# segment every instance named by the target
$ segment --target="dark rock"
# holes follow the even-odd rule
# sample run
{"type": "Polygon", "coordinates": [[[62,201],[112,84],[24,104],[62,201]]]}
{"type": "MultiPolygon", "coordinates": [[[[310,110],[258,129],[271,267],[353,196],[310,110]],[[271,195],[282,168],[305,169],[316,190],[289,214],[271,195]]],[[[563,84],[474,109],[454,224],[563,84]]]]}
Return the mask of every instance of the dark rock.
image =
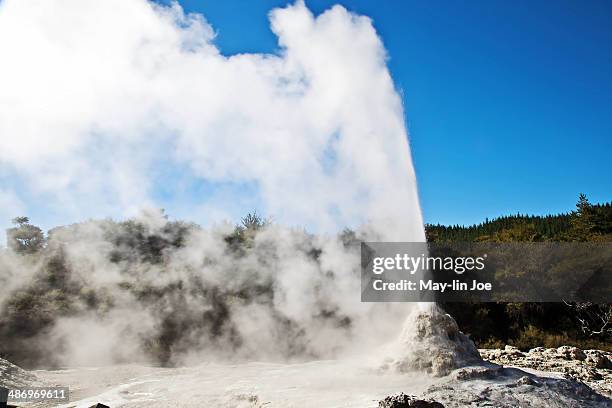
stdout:
{"type": "Polygon", "coordinates": [[[401,393],[402,394],[387,397],[379,402],[379,408],[445,408],[441,403],[435,401],[419,399],[414,396],[408,395],[401,393]]]}
{"type": "Polygon", "coordinates": [[[565,346],[557,347],[557,353],[563,358],[570,360],[578,360],[582,361],[587,358],[586,354],[580,349],[576,347],[565,346]]]}
{"type": "Polygon", "coordinates": [[[607,355],[602,352],[598,350],[589,350],[588,356],[586,360],[589,364],[601,369],[612,369],[612,361],[607,355]]]}
{"type": "Polygon", "coordinates": [[[539,386],[540,384],[530,377],[528,376],[524,376],[520,378],[516,381],[517,386],[518,385],[526,385],[539,386]]]}
{"type": "Polygon", "coordinates": [[[91,406],[88,408],[110,408],[110,407],[106,405],[101,403],[97,403],[97,404],[91,406]]]}
{"type": "Polygon", "coordinates": [[[491,379],[498,377],[503,371],[503,367],[495,365],[489,366],[483,366],[469,367],[457,370],[452,374],[452,378],[461,381],[467,381],[471,380],[480,379],[484,380],[491,379]]]}

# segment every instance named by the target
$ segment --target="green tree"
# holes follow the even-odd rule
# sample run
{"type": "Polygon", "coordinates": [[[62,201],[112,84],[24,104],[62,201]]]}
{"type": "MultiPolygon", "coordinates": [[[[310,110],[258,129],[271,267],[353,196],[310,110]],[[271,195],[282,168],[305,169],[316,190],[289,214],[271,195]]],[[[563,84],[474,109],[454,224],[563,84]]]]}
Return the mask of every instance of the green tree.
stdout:
{"type": "Polygon", "coordinates": [[[247,215],[241,219],[242,227],[246,230],[257,231],[263,229],[268,223],[269,225],[269,221],[263,218],[255,212],[247,214],[247,215]]]}
{"type": "Polygon", "coordinates": [[[14,251],[21,254],[32,254],[37,252],[44,247],[45,239],[42,230],[38,227],[30,224],[28,217],[15,217],[12,221],[15,226],[6,230],[8,247],[14,251]]]}
{"type": "Polygon", "coordinates": [[[592,233],[595,223],[593,208],[585,194],[581,193],[578,201],[576,205],[576,209],[572,214],[571,223],[572,229],[571,234],[573,239],[579,241],[587,241],[592,233]]]}

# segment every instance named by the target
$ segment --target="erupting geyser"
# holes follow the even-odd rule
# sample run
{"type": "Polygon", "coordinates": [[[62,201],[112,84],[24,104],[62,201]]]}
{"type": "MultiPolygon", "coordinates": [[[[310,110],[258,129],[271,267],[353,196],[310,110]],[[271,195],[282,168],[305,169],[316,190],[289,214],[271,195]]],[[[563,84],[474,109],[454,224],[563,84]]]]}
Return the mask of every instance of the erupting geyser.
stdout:
{"type": "MultiPolygon", "coordinates": [[[[396,370],[430,369],[439,374],[473,352],[450,318],[428,304],[409,317],[410,304],[360,304],[358,240],[423,242],[425,237],[401,100],[387,68],[385,49],[369,18],[355,15],[338,5],[315,17],[301,1],[270,13],[271,28],[278,37],[278,53],[223,55],[214,44],[215,31],[201,15],[185,14],[176,2],[167,7],[143,0],[79,0],[56,2],[5,0],[0,3],[0,106],[0,134],[20,137],[0,137],[0,171],[14,180],[13,197],[42,197],[35,207],[46,209],[62,220],[131,216],[129,222],[89,221],[51,230],[44,245],[24,252],[4,250],[0,254],[0,353],[24,365],[98,365],[139,361],[170,365],[227,360],[301,361],[368,353],[397,337],[404,321],[403,335],[393,352],[396,370]],[[252,205],[275,220],[269,225],[252,218],[239,229],[221,221],[244,214],[252,205]],[[139,208],[167,207],[169,214],[204,220],[206,228],[167,219],[163,213],[139,208]],[[424,361],[425,349],[442,349],[438,357],[424,361]],[[206,194],[185,194],[190,187],[206,194]]],[[[32,226],[21,220],[15,230],[32,226]]],[[[14,217],[0,209],[0,219],[14,217]]]]}

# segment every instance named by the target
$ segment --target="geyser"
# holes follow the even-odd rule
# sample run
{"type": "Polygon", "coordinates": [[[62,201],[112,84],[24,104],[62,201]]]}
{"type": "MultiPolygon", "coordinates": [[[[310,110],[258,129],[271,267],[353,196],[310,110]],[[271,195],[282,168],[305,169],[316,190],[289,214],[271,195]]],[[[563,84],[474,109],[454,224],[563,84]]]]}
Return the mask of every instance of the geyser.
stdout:
{"type": "Polygon", "coordinates": [[[2,353],[24,364],[95,364],[153,358],[164,363],[236,357],[248,359],[327,358],[378,347],[396,336],[410,308],[407,304],[381,305],[359,303],[358,255],[352,243],[359,240],[424,241],[425,237],[401,100],[386,66],[386,52],[370,20],[336,6],[315,17],[301,1],[270,13],[271,29],[278,37],[279,50],[273,54],[223,55],[214,43],[215,32],[202,15],[184,13],[178,4],[164,6],[142,0],[40,2],[5,0],[0,5],[0,106],[0,171],[12,180],[8,192],[20,210],[71,223],[74,219],[132,216],[128,222],[92,221],[52,230],[44,247],[27,255],[4,251],[0,255],[2,353]],[[240,202],[245,200],[273,218],[273,225],[248,224],[236,230],[221,221],[247,212],[240,202]],[[202,219],[209,228],[171,221],[151,209],[139,214],[137,209],[163,207],[173,214],[202,219]]]}

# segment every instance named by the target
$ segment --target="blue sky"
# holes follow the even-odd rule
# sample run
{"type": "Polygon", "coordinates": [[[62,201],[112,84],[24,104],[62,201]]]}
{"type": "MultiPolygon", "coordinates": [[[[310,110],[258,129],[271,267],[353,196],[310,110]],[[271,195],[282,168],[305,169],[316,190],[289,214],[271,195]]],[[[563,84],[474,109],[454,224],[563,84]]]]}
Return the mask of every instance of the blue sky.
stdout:
{"type": "MultiPolygon", "coordinates": [[[[425,219],[429,223],[467,224],[510,213],[548,214],[571,210],[580,192],[586,193],[593,202],[612,200],[612,75],[612,3],[608,1],[468,1],[406,1],[341,1],[348,9],[371,17],[389,53],[389,65],[396,83],[403,96],[425,219]]],[[[272,7],[286,5],[287,1],[221,1],[186,0],[179,2],[187,11],[202,12],[217,31],[216,43],[224,54],[247,52],[273,52],[277,50],[276,38],[270,30],[266,14],[272,7]]],[[[317,14],[339,2],[325,1],[306,1],[309,7],[317,14]]]]}

